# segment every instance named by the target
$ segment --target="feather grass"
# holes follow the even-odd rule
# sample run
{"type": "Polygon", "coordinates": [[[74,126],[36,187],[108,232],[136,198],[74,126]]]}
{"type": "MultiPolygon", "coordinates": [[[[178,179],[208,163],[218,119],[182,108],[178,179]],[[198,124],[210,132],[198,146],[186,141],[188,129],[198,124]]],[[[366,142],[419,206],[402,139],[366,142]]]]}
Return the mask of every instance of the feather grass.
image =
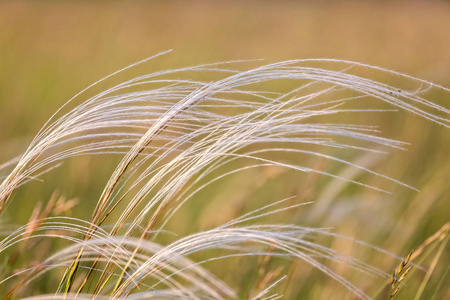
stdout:
{"type": "MultiPolygon", "coordinates": [[[[185,203],[217,180],[253,168],[275,166],[302,172],[320,174],[375,190],[386,192],[384,188],[287,160],[288,155],[323,158],[409,188],[413,187],[343,158],[328,154],[324,149],[348,149],[371,153],[382,152],[379,147],[404,149],[405,143],[381,137],[375,127],[358,125],[320,122],[328,116],[391,111],[384,108],[353,108],[352,104],[377,99],[399,109],[405,110],[445,127],[450,128],[449,110],[425,99],[424,94],[433,90],[449,93],[449,89],[432,83],[380,68],[347,61],[321,59],[317,60],[294,60],[266,65],[245,71],[237,71],[231,67],[242,62],[218,63],[156,72],[128,80],[94,96],[64,114],[68,104],[55,113],[36,136],[20,159],[3,164],[2,168],[17,164],[0,185],[0,214],[6,209],[13,193],[20,185],[51,170],[65,159],[82,155],[119,155],[123,156],[107,182],[89,220],[47,217],[41,220],[34,220],[16,230],[0,242],[0,253],[19,243],[32,239],[55,238],[67,240],[71,245],[57,252],[35,266],[6,277],[0,284],[21,278],[5,298],[17,297],[33,282],[54,269],[64,269],[65,273],[55,295],[34,297],[28,299],[140,298],[167,299],[228,299],[237,297],[236,291],[201,266],[207,262],[237,256],[271,256],[303,260],[336,280],[361,299],[369,299],[365,292],[326,266],[322,259],[338,262],[364,275],[390,277],[385,272],[309,240],[311,234],[344,238],[325,229],[316,229],[284,224],[270,225],[243,225],[256,219],[295,208],[305,204],[285,205],[285,201],[277,201],[215,228],[185,236],[166,246],[155,242],[157,236],[185,203]],[[372,70],[407,81],[417,88],[409,91],[352,74],[355,69],[372,70]],[[221,249],[232,253],[195,262],[187,257],[200,252],[207,252],[213,249],[221,249]],[[213,81],[191,80],[203,72],[219,79],[213,81]],[[269,84],[287,86],[289,91],[268,90],[269,84]],[[311,63],[331,68],[310,67],[311,63]],[[236,167],[237,161],[242,161],[246,164],[236,167]],[[222,171],[230,165],[233,171],[222,171]],[[29,228],[35,228],[30,236],[29,228]],[[275,249],[267,253],[267,247],[275,249]]],[[[256,299],[278,299],[279,295],[267,295],[276,282],[257,294],[256,299]]],[[[129,68],[166,53],[162,53],[107,76],[102,81],[129,68]]],[[[74,103],[86,90],[69,101],[74,103]]]]}

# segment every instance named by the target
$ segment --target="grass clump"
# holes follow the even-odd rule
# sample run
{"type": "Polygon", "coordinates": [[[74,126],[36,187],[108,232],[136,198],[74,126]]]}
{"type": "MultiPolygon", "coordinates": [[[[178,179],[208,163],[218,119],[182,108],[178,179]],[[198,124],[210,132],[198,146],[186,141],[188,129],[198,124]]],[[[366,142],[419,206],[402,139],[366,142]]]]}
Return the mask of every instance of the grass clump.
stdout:
{"type": "MultiPolygon", "coordinates": [[[[315,204],[298,198],[296,193],[259,201],[253,199],[229,200],[234,206],[224,222],[186,233],[174,230],[183,219],[180,210],[202,197],[207,205],[214,195],[203,193],[216,187],[228,179],[258,170],[257,181],[265,173],[268,178],[259,182],[269,184],[273,174],[306,174],[308,178],[325,177],[347,183],[356,190],[369,189],[382,194],[386,192],[385,183],[415,188],[356,162],[347,153],[355,153],[378,157],[388,149],[405,149],[406,143],[383,137],[375,127],[347,122],[348,115],[390,113],[393,108],[407,111],[444,127],[450,128],[449,109],[426,99],[426,95],[433,92],[448,94],[449,89],[432,83],[376,67],[345,61],[326,59],[315,60],[307,59],[270,64],[243,71],[233,68],[238,62],[210,64],[155,72],[130,79],[77,104],[86,90],[77,95],[51,117],[19,158],[3,165],[6,175],[0,186],[0,214],[5,215],[17,189],[28,182],[42,176],[70,158],[89,155],[116,156],[120,159],[100,195],[94,196],[95,206],[88,217],[66,215],[76,202],[51,200],[43,211],[37,208],[27,224],[10,230],[0,243],[0,252],[11,260],[3,268],[0,286],[7,299],[28,296],[32,299],[145,299],[229,299],[246,297],[250,299],[276,299],[282,296],[280,287],[286,280],[286,259],[301,261],[333,279],[361,300],[371,298],[362,286],[337,269],[345,267],[360,277],[388,279],[390,275],[366,262],[339,252],[319,239],[324,237],[346,241],[346,237],[324,227],[301,226],[294,212],[315,204]],[[259,257],[254,264],[250,261],[247,266],[256,276],[240,291],[207,266],[238,258],[259,257]],[[26,247],[32,241],[42,241],[61,240],[48,245],[50,251],[37,260],[24,258],[19,269],[11,258],[26,255],[17,247],[26,247]],[[407,82],[411,88],[393,86],[361,76],[367,70],[407,82]],[[334,172],[339,166],[379,178],[379,185],[359,180],[351,172],[334,172]],[[319,160],[335,166],[329,169],[310,163],[319,160]],[[53,291],[41,285],[49,277],[53,291]],[[215,80],[200,79],[206,74],[215,80]]],[[[404,276],[409,257],[395,275],[389,297],[394,297],[404,276]]],[[[354,240],[357,245],[394,257],[386,251],[354,240]]],[[[238,271],[231,267],[224,272],[231,274],[238,271]]],[[[105,79],[134,66],[134,64],[109,76],[105,79]]]]}

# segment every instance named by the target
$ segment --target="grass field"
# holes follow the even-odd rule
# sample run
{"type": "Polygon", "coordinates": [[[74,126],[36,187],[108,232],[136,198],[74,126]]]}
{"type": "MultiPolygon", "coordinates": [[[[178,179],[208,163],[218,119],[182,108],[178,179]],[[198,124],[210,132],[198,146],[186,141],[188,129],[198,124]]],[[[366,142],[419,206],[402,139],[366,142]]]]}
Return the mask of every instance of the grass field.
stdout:
{"type": "MultiPolygon", "coordinates": [[[[350,1],[338,2],[250,1],[227,3],[194,1],[187,5],[180,1],[94,2],[22,2],[0,1],[0,164],[23,153],[43,125],[66,101],[92,83],[132,63],[172,48],[171,53],[133,68],[103,82],[79,98],[68,109],[104,90],[133,77],[155,71],[225,61],[259,59],[265,60],[235,64],[241,70],[284,60],[306,58],[331,58],[354,61],[390,69],[445,86],[450,87],[450,3],[446,1],[350,1]]],[[[193,233],[213,228],[264,205],[290,197],[288,204],[313,203],[260,219],[265,223],[283,223],[316,228],[330,228],[330,232],[366,243],[396,255],[397,259],[368,247],[338,237],[317,235],[310,238],[315,242],[360,260],[389,274],[399,265],[400,259],[413,251],[411,262],[417,265],[407,275],[396,299],[449,299],[450,293],[448,288],[450,253],[448,244],[449,234],[450,188],[448,183],[450,134],[449,129],[409,113],[400,111],[324,117],[322,122],[377,125],[383,137],[408,143],[405,150],[391,149],[384,155],[364,154],[356,149],[325,149],[319,146],[304,148],[348,160],[395,179],[419,190],[414,190],[321,157],[286,155],[283,159],[388,190],[389,194],[317,174],[295,172],[276,167],[249,170],[220,180],[203,190],[180,209],[165,229],[177,235],[161,234],[156,240],[163,245],[193,233]]],[[[69,216],[89,220],[106,183],[122,156],[78,156],[65,160],[64,164],[17,189],[0,218],[2,239],[14,229],[35,217],[36,205],[41,202],[41,216],[46,216],[44,206],[60,197],[67,199],[52,206],[49,215],[69,216]]],[[[249,299],[287,273],[287,277],[270,291],[284,295],[283,299],[353,299],[353,295],[338,282],[305,262],[260,256],[210,261],[202,265],[237,291],[238,299],[249,299]]],[[[37,243],[23,242],[0,254],[0,281],[38,262],[68,245],[67,241],[44,240],[37,243]]],[[[334,260],[321,259],[320,263],[346,278],[373,299],[388,299],[389,277],[361,276],[349,267],[334,260]]],[[[35,280],[21,296],[54,295],[65,269],[59,268],[35,280]]],[[[417,86],[404,78],[359,67],[357,75],[385,82],[406,91],[417,86]]],[[[425,94],[428,100],[449,108],[449,90],[434,89],[425,94]]],[[[205,253],[194,253],[188,257],[194,261],[229,254],[228,250],[211,250],[205,253]]],[[[4,295],[22,279],[18,276],[0,284],[0,297],[4,295]]],[[[392,109],[387,105],[369,101],[363,104],[356,103],[354,108],[392,109]]],[[[189,79],[209,81],[216,79],[217,74],[204,72],[189,79]]],[[[291,86],[266,83],[262,87],[282,93],[291,86]]],[[[218,170],[223,173],[244,166],[237,163],[218,170]]],[[[2,178],[12,170],[7,167],[0,170],[2,178]]]]}

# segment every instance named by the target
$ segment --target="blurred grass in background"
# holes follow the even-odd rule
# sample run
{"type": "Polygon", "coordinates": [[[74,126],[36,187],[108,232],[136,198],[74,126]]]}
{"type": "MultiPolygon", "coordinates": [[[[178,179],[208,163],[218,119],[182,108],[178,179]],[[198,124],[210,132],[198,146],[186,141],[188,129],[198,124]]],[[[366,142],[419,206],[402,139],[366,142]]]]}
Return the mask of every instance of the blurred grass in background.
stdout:
{"type": "MultiPolygon", "coordinates": [[[[302,58],[333,58],[357,61],[402,72],[449,87],[450,83],[450,2],[436,1],[375,1],[327,2],[264,1],[222,2],[181,1],[85,2],[21,2],[4,1],[0,5],[0,163],[21,153],[44,123],[62,104],[91,83],[129,64],[168,49],[174,49],[173,53],[121,75],[96,88],[95,92],[134,75],[161,69],[222,61],[264,58],[268,62],[302,58]]],[[[407,151],[394,151],[380,160],[364,157],[352,158],[366,166],[418,188],[419,193],[397,186],[386,187],[394,195],[385,195],[354,186],[330,184],[330,179],[275,170],[245,174],[226,181],[207,191],[188,208],[178,214],[177,224],[171,225],[170,230],[185,233],[212,227],[222,220],[210,216],[212,212],[222,209],[224,221],[257,206],[255,199],[263,203],[297,195],[296,201],[317,201],[312,205],[282,218],[306,226],[332,226],[334,232],[364,241],[402,256],[415,249],[450,220],[449,154],[450,136],[448,130],[402,112],[371,115],[370,124],[378,124],[386,137],[411,143],[407,151]],[[244,178],[255,178],[252,183],[244,178]]],[[[72,214],[78,217],[88,217],[117,159],[84,157],[70,160],[57,170],[44,176],[44,182],[34,182],[21,189],[4,215],[11,223],[21,224],[27,221],[37,201],[47,202],[56,188],[69,198],[77,197],[82,204],[74,208],[72,214]]],[[[284,270],[292,277],[280,285],[279,290],[289,299],[341,299],[345,292],[343,288],[307,265],[295,262],[291,268],[285,263],[284,270]]],[[[437,290],[437,300],[450,296],[444,284],[449,282],[448,268],[450,257],[448,245],[426,287],[422,299],[430,299],[437,290]]],[[[259,264],[256,260],[243,266],[235,261],[237,274],[229,274],[230,262],[219,262],[214,265],[215,272],[245,290],[258,282],[251,270],[259,264]]],[[[398,263],[372,251],[330,240],[329,245],[335,249],[364,260],[389,273],[398,263]]],[[[415,270],[400,293],[399,299],[413,299],[426,274],[415,270]]],[[[368,294],[374,296],[386,283],[376,278],[375,282],[359,283],[368,294]]],[[[367,116],[356,116],[341,121],[367,124],[367,116]]],[[[448,95],[437,95],[432,100],[448,107],[448,95]]],[[[319,168],[334,168],[329,162],[319,160],[310,162],[319,168]]],[[[423,267],[429,267],[437,249],[424,258],[423,267]]],[[[355,175],[357,180],[377,184],[368,175],[355,175]]],[[[54,291],[51,280],[41,290],[54,291]]],[[[351,278],[351,271],[342,269],[341,274],[351,278]]],[[[334,170],[337,174],[346,170],[334,170]]]]}

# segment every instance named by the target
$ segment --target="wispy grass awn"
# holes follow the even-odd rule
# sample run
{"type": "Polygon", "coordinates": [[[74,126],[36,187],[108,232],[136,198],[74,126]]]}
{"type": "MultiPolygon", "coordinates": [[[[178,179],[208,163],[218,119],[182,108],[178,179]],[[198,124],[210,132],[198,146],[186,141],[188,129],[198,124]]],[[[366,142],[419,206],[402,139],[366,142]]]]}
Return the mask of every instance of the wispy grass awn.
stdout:
{"type": "MultiPolygon", "coordinates": [[[[400,185],[408,185],[328,152],[323,149],[346,149],[364,152],[380,152],[382,148],[404,148],[404,143],[379,136],[375,127],[333,122],[328,118],[338,115],[388,111],[383,107],[354,108],[353,104],[375,99],[388,104],[393,108],[405,110],[445,127],[450,128],[449,109],[425,99],[424,94],[432,90],[438,90],[448,95],[449,89],[435,84],[391,71],[358,63],[328,59],[282,61],[239,72],[231,67],[242,62],[217,63],[155,72],[128,80],[96,95],[68,111],[64,105],[41,129],[12,169],[8,170],[11,164],[2,165],[9,173],[0,185],[0,213],[4,213],[13,193],[24,183],[51,170],[65,159],[82,155],[105,155],[120,154],[122,158],[107,182],[89,219],[49,216],[35,219],[13,231],[0,242],[0,254],[19,244],[34,239],[66,239],[70,244],[28,268],[1,276],[0,284],[10,286],[6,299],[29,295],[26,288],[49,272],[65,270],[59,285],[55,284],[55,294],[32,297],[28,299],[164,299],[226,299],[238,297],[237,291],[202,266],[209,262],[237,256],[274,256],[303,260],[341,283],[359,298],[370,299],[363,290],[325,265],[323,260],[333,260],[364,275],[391,276],[374,267],[314,242],[309,237],[313,235],[326,235],[343,238],[327,229],[285,224],[259,224],[253,222],[307,204],[293,203],[293,199],[277,199],[215,228],[190,234],[165,245],[157,243],[157,237],[173,219],[177,211],[201,191],[220,179],[251,169],[275,166],[302,172],[321,174],[383,192],[382,188],[293,161],[289,157],[319,157],[363,171],[400,185]],[[408,90],[354,75],[353,70],[370,70],[408,82],[417,88],[408,90]],[[226,254],[207,256],[201,261],[193,261],[191,255],[223,248],[226,254]],[[200,80],[198,75],[210,74],[212,80],[200,80]]],[[[281,296],[269,292],[284,277],[280,275],[255,294],[251,299],[275,299],[281,296]]],[[[69,101],[74,102],[83,96],[83,91],[69,101]]],[[[113,76],[136,63],[105,78],[113,76]]],[[[162,53],[142,62],[159,57],[162,53]]]]}

